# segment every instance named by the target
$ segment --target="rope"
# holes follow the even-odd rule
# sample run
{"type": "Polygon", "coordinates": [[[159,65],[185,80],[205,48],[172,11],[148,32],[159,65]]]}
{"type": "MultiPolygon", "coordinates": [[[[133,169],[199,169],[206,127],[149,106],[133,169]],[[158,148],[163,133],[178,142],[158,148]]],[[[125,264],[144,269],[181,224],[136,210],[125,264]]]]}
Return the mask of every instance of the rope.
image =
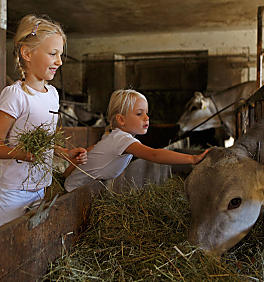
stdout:
{"type": "Polygon", "coordinates": [[[218,117],[220,121],[220,122],[224,129],[227,134],[230,134],[231,133],[229,128],[227,126],[223,120],[219,112],[218,108],[214,99],[212,95],[210,95],[209,98],[211,98],[212,101],[216,111],[218,113],[218,117]]]}

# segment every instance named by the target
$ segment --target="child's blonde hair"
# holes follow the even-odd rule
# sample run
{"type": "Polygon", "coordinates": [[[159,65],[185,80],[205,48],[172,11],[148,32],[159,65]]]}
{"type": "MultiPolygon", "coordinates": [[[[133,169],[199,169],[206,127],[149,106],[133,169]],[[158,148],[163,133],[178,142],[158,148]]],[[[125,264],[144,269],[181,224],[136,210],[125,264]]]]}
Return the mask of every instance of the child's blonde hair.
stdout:
{"type": "Polygon", "coordinates": [[[117,126],[116,115],[119,114],[125,115],[127,114],[129,110],[133,110],[134,106],[135,103],[137,98],[141,98],[147,101],[146,97],[142,94],[136,91],[131,89],[126,89],[128,90],[117,90],[112,93],[109,103],[107,113],[107,117],[109,124],[110,129],[114,129],[118,127],[117,126]]]}
{"type": "Polygon", "coordinates": [[[44,39],[52,35],[57,34],[61,35],[64,44],[66,44],[66,36],[59,23],[55,22],[51,20],[47,17],[38,17],[34,15],[28,15],[23,17],[20,22],[14,37],[14,52],[16,67],[20,73],[22,82],[22,87],[24,91],[28,92],[28,91],[23,81],[25,79],[26,67],[25,62],[21,54],[21,47],[25,45],[32,50],[38,46],[44,39]]]}

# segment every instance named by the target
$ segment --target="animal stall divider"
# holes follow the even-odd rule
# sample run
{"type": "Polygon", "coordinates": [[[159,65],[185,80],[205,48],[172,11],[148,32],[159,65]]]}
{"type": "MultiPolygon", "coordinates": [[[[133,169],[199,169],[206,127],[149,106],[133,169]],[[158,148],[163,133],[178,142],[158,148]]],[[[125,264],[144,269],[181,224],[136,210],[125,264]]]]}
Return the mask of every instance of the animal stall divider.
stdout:
{"type": "Polygon", "coordinates": [[[250,97],[245,105],[238,107],[236,115],[236,132],[238,137],[246,133],[247,129],[252,127],[253,125],[264,117],[264,97],[262,83],[262,74],[263,56],[264,50],[262,47],[262,30],[263,26],[262,23],[264,8],[264,6],[259,6],[257,13],[257,86],[259,89],[250,97]]]}
{"type": "MultiPolygon", "coordinates": [[[[0,261],[0,281],[11,282],[17,281],[22,282],[34,282],[41,278],[46,272],[49,264],[66,252],[78,238],[80,234],[88,225],[94,195],[98,194],[106,189],[99,182],[95,181],[92,183],[79,188],[69,193],[64,194],[52,202],[28,212],[24,215],[0,227],[0,248],[1,252],[0,261]]],[[[149,183],[161,184],[167,180],[171,175],[171,166],[151,162],[140,159],[131,162],[125,171],[117,178],[109,183],[109,188],[116,193],[122,193],[134,189],[140,189],[149,183]]]]}
{"type": "MultiPolygon", "coordinates": [[[[11,282],[17,281],[22,282],[30,282],[36,281],[45,274],[49,263],[57,258],[75,242],[83,226],[86,225],[90,210],[92,198],[89,189],[83,189],[79,189],[61,196],[52,204],[47,204],[39,214],[35,209],[16,219],[0,227],[0,247],[1,251],[0,262],[0,281],[11,282]],[[36,215],[40,216],[39,221],[36,215]]],[[[97,184],[93,183],[93,188],[97,184]]]]}
{"type": "Polygon", "coordinates": [[[243,105],[241,105],[237,108],[236,117],[236,125],[237,137],[239,137],[247,132],[248,129],[250,128],[257,122],[264,118],[264,86],[263,86],[257,90],[243,105]]]}

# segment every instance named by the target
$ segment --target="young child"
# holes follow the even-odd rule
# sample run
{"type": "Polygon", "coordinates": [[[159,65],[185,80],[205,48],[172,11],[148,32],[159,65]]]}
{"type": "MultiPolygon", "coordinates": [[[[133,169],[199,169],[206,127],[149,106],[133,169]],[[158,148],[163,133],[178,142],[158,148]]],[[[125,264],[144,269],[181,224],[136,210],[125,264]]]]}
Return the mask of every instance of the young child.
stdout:
{"type": "MultiPolygon", "coordinates": [[[[33,15],[28,15],[21,20],[14,38],[14,53],[18,69],[21,74],[21,80],[19,80],[12,85],[5,87],[0,96],[0,226],[13,219],[24,214],[24,207],[44,197],[44,188],[51,184],[52,177],[51,173],[47,173],[47,169],[50,169],[52,162],[53,150],[49,151],[46,165],[30,166],[35,157],[31,154],[15,149],[17,140],[16,137],[19,132],[29,130],[43,124],[48,124],[50,132],[55,132],[58,115],[53,113],[58,112],[59,106],[59,98],[57,90],[45,81],[52,80],[57,70],[62,64],[61,56],[66,42],[66,37],[60,25],[48,19],[43,18],[39,18],[33,15]]],[[[72,159],[77,163],[85,163],[87,159],[87,151],[83,148],[77,148],[70,150],[58,147],[54,150],[56,154],[72,159]]]]}
{"type": "Polygon", "coordinates": [[[138,134],[146,134],[149,126],[148,107],[148,103],[144,95],[133,90],[118,90],[112,93],[108,108],[108,119],[111,131],[109,134],[104,134],[102,138],[88,153],[88,162],[75,168],[71,165],[65,172],[66,179],[65,182],[65,187],[67,191],[71,191],[76,188],[89,183],[94,179],[103,180],[113,179],[119,176],[129,164],[133,156],[150,161],[163,164],[195,164],[201,161],[209,150],[207,150],[199,155],[192,155],[179,153],[164,149],[155,149],[144,145],[134,136],[138,134]],[[87,176],[83,171],[92,176],[87,176]]]}

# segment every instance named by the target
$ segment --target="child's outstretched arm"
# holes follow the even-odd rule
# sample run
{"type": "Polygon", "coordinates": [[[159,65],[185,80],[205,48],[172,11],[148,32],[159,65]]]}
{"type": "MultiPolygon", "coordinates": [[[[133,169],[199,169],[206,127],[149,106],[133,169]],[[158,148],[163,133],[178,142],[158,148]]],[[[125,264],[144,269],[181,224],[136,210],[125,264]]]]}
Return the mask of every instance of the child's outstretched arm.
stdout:
{"type": "Polygon", "coordinates": [[[128,148],[124,151],[127,153],[134,155],[135,157],[147,160],[158,163],[167,164],[197,164],[203,159],[210,149],[205,150],[202,154],[196,155],[186,154],[172,151],[165,149],[155,149],[142,144],[138,142],[136,142],[127,147],[128,148]]]}

